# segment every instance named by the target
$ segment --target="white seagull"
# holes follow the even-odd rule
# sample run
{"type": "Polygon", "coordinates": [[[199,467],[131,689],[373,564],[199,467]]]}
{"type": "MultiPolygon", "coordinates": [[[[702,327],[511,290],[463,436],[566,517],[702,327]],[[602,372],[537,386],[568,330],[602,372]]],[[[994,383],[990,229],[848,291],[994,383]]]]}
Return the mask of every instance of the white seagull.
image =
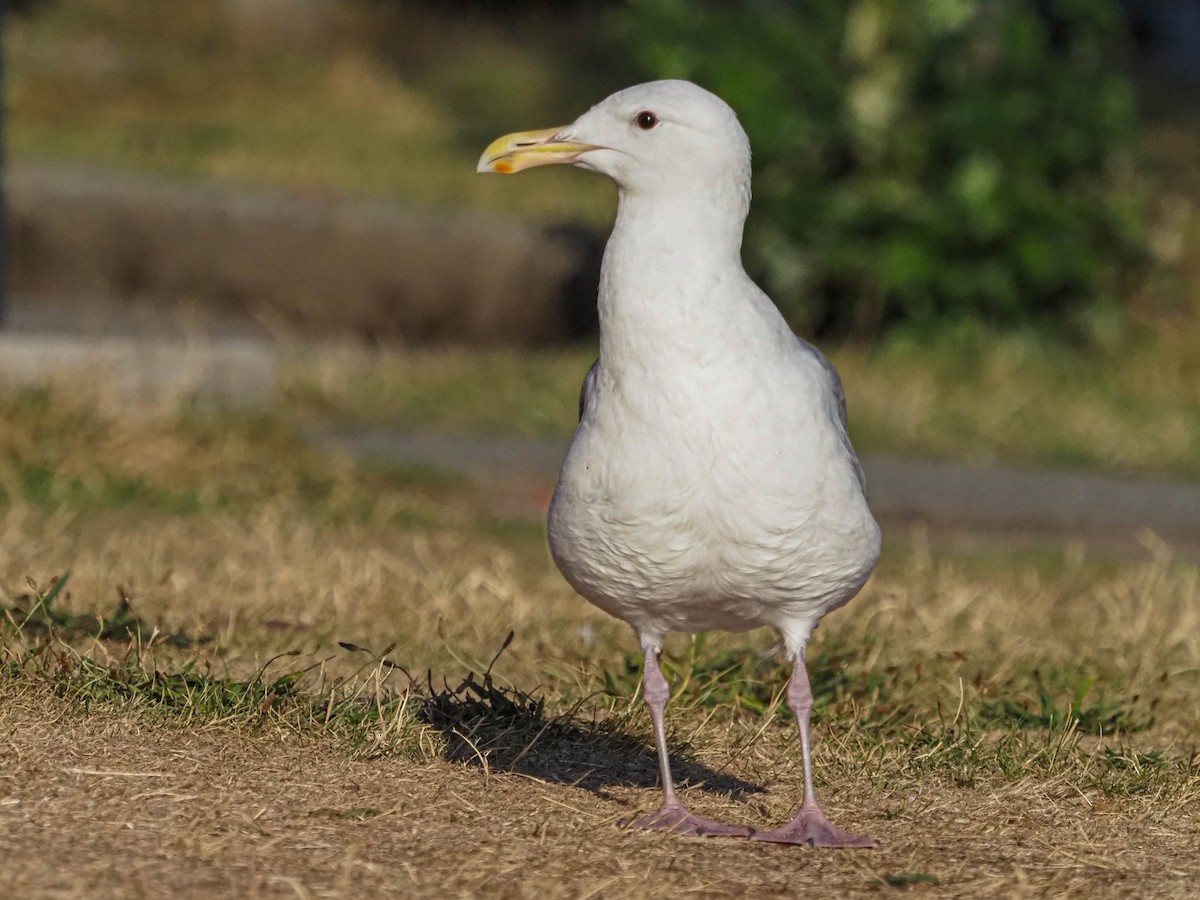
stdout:
{"type": "Polygon", "coordinates": [[[864,476],[847,435],[845,402],[839,376],[819,351],[793,334],[772,302],[744,271],[741,258],[743,227],[750,203],[750,146],[734,112],[723,100],[687,81],[668,80],[639,85],[611,95],[566,127],[507,135],[489,145],[477,171],[507,174],[538,166],[565,163],[606,175],[619,186],[619,210],[603,259],[599,293],[600,355],[583,384],[580,422],[562,469],[548,516],[552,556],[568,582],[590,602],[634,627],[644,653],[643,691],[652,717],[664,794],[662,808],[631,823],[631,827],[829,847],[873,847],[876,841],[848,834],[828,821],[814,795],[809,728],[812,696],[803,653],[819,618],[853,599],[877,564],[881,535],[864,496],[864,476]],[[804,773],[804,798],[791,823],[763,833],[691,815],[674,792],[666,744],[663,712],[671,691],[658,663],[667,632],[743,631],[763,626],[777,628],[794,666],[786,697],[799,725],[804,773]]]}

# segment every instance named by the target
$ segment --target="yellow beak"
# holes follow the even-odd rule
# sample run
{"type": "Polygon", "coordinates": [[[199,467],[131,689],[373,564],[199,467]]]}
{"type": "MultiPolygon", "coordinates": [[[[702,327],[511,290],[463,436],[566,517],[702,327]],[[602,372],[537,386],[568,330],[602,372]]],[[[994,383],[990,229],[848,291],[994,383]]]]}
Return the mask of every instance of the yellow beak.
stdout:
{"type": "Polygon", "coordinates": [[[590,144],[556,139],[561,134],[561,127],[544,130],[514,133],[498,138],[486,148],[478,163],[477,172],[482,173],[493,172],[503,174],[511,174],[530,168],[547,165],[572,163],[581,155],[598,147],[590,144]]]}

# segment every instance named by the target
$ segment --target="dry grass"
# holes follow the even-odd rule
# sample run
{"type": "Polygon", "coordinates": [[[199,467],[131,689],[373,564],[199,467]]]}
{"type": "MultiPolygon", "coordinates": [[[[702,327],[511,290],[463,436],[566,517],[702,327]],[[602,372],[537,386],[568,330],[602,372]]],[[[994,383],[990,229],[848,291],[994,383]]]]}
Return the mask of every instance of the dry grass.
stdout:
{"type": "MultiPolygon", "coordinates": [[[[851,896],[909,883],[949,895],[1186,896],[1200,873],[1194,852],[1200,803],[1195,696],[1200,670],[1200,574],[1149,536],[1139,558],[1112,561],[1069,542],[1034,553],[952,554],[929,544],[920,531],[890,535],[889,556],[861,598],[823,624],[811,651],[818,696],[818,780],[831,812],[885,842],[880,853],[841,854],[623,833],[614,823],[656,802],[654,762],[627,630],[575,598],[552,570],[537,521],[496,521],[486,493],[450,478],[372,469],[316,457],[272,418],[114,415],[43,392],[1,403],[0,580],[9,612],[0,689],[5,761],[0,788],[0,876],[24,896],[130,894],[345,896],[351,894],[639,896],[669,883],[676,894],[785,896],[802,889],[851,896]],[[132,638],[98,638],[93,612],[113,619],[119,591],[144,625],[132,638]],[[35,628],[29,611],[68,567],[72,577],[49,605],[59,612],[56,638],[35,628]],[[483,672],[511,629],[516,638],[495,664],[489,689],[453,691],[467,671],[483,672]]],[[[770,634],[673,642],[672,745],[693,806],[758,826],[784,818],[800,792],[797,747],[778,695],[785,673],[769,653],[770,634]]]]}

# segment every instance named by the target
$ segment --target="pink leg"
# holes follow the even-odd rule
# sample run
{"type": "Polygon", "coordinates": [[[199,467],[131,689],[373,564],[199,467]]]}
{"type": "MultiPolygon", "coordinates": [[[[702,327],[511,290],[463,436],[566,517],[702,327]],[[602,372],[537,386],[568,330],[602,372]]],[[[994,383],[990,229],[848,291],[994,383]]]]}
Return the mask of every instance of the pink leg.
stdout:
{"type": "Polygon", "coordinates": [[[627,827],[639,829],[662,830],[693,836],[751,836],[752,830],[748,827],[728,825],[692,815],[677,797],[669,765],[664,722],[664,710],[670,694],[669,686],[659,667],[657,648],[646,648],[643,683],[643,693],[651,714],[655,735],[664,797],[661,809],[630,822],[627,827]]]}
{"type": "Polygon", "coordinates": [[[790,823],[767,832],[756,832],[751,836],[753,840],[793,844],[809,844],[815,847],[842,848],[876,848],[880,844],[871,838],[852,835],[838,828],[829,821],[817,803],[812,776],[810,729],[810,716],[812,704],[812,695],[803,653],[794,660],[793,672],[788,688],[787,701],[797,720],[801,741],[804,782],[803,802],[790,823]]]}

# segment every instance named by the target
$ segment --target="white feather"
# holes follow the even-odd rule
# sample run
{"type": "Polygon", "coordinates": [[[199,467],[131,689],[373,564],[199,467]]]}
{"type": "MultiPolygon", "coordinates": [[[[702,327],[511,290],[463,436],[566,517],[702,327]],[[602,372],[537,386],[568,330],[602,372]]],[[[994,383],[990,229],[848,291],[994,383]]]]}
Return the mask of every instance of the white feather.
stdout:
{"type": "Polygon", "coordinates": [[[750,199],[749,143],[732,110],[718,98],[686,82],[657,82],[620,92],[598,105],[564,131],[569,138],[601,146],[575,163],[613,177],[620,187],[619,213],[604,256],[599,299],[601,350],[580,424],[563,467],[549,514],[549,542],[556,563],[573,587],[596,606],[631,623],[646,647],[657,647],[668,631],[779,629],[792,656],[799,654],[820,617],[854,597],[879,559],[880,533],[866,502],[860,469],[845,431],[844,402],[836,374],[819,352],[793,335],[775,306],[744,272],[740,257],[742,230],[750,199]],[[651,109],[661,121],[651,132],[630,125],[641,109],[651,109]]]}

